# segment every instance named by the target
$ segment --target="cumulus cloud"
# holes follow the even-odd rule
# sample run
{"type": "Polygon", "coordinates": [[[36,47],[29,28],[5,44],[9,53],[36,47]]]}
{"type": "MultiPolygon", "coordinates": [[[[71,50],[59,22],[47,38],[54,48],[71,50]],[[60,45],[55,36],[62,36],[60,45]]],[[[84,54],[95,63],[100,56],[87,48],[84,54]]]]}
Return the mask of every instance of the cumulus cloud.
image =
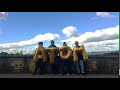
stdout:
{"type": "Polygon", "coordinates": [[[107,50],[111,51],[114,50],[118,50],[118,46],[119,42],[118,37],[119,39],[119,25],[117,25],[117,26],[104,29],[100,30],[96,30],[95,32],[86,32],[78,37],[75,37],[69,38],[65,40],[61,40],[61,42],[65,42],[69,43],[69,46],[71,43],[71,46],[74,46],[74,42],[77,41],[81,44],[85,45],[85,46],[88,52],[89,51],[104,51],[102,50],[107,51],[107,50]]]}
{"type": "Polygon", "coordinates": [[[40,34],[36,36],[32,39],[18,42],[8,43],[4,44],[0,44],[0,48],[1,50],[4,49],[8,49],[20,47],[28,46],[36,44],[41,41],[44,42],[45,41],[54,40],[59,38],[59,36],[60,35],[56,34],[47,33],[43,35],[41,34],[40,34]]]}
{"type": "Polygon", "coordinates": [[[0,54],[2,52],[7,52],[9,54],[13,54],[20,53],[22,50],[23,54],[33,54],[35,52],[35,48],[29,49],[17,48],[12,48],[10,49],[5,49],[1,51],[0,50],[0,54]]]}
{"type": "Polygon", "coordinates": [[[70,26],[66,27],[62,30],[63,34],[67,35],[67,37],[78,37],[80,35],[76,32],[79,30],[75,27],[73,26],[70,26]]]}
{"type": "Polygon", "coordinates": [[[0,12],[0,20],[5,20],[7,18],[8,14],[9,13],[4,12],[0,12]]]}
{"type": "MultiPolygon", "coordinates": [[[[87,52],[91,52],[106,51],[113,51],[118,50],[119,46],[119,39],[114,39],[116,40],[107,40],[103,41],[95,42],[84,43],[83,45],[84,45],[87,52]]],[[[5,49],[1,51],[0,52],[6,52],[10,54],[13,54],[20,53],[22,50],[23,54],[33,54],[34,53],[36,48],[38,47],[36,45],[35,48],[29,49],[17,48],[5,49]]],[[[73,50],[73,46],[75,46],[70,43],[67,43],[69,47],[70,46],[73,50]]],[[[55,46],[61,47],[61,45],[57,45],[55,46]]]]}
{"type": "MultiPolygon", "coordinates": [[[[106,51],[112,51],[119,50],[119,39],[114,39],[116,40],[109,40],[101,41],[93,42],[83,43],[79,43],[79,45],[84,45],[87,52],[93,52],[106,51]]],[[[71,43],[67,43],[69,47],[70,46],[73,50],[73,46],[75,46],[75,45],[71,43]]]]}
{"type": "Polygon", "coordinates": [[[107,12],[97,12],[96,15],[103,18],[115,18],[118,17],[107,12]]]}
{"type": "Polygon", "coordinates": [[[100,51],[114,51],[120,49],[118,48],[119,46],[119,39],[114,39],[116,40],[108,40],[96,42],[92,42],[86,43],[84,45],[89,53],[91,51],[97,51],[95,52],[100,51]]]}
{"type": "Polygon", "coordinates": [[[96,30],[95,32],[87,32],[83,34],[78,37],[75,37],[69,38],[65,40],[60,40],[63,42],[69,42],[73,44],[75,41],[79,41],[80,43],[91,42],[101,41],[108,40],[118,39],[119,35],[119,25],[118,25],[114,27],[113,27],[100,30],[96,30]]]}
{"type": "Polygon", "coordinates": [[[118,18],[118,16],[114,15],[110,14],[112,13],[106,12],[96,12],[96,16],[91,18],[91,20],[94,20],[100,18],[98,17],[105,18],[118,18]]]}

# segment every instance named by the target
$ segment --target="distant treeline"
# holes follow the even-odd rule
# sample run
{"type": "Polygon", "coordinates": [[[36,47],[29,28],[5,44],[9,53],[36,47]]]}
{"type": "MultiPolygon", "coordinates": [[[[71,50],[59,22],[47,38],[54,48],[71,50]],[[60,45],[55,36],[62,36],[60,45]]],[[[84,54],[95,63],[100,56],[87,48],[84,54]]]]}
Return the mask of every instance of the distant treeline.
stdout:
{"type": "Polygon", "coordinates": [[[0,55],[0,57],[22,57],[29,56],[33,56],[33,54],[23,54],[23,52],[18,53],[14,54],[12,53],[10,54],[6,52],[1,52],[0,55]]]}
{"type": "Polygon", "coordinates": [[[114,51],[112,52],[103,54],[106,55],[119,55],[119,51],[114,51]]]}
{"type": "MultiPolygon", "coordinates": [[[[23,52],[18,53],[14,54],[12,53],[10,54],[6,52],[1,52],[0,55],[0,57],[32,57],[34,55],[32,54],[23,54],[23,52]]],[[[106,53],[102,55],[97,55],[99,54],[95,55],[96,54],[92,55],[87,55],[91,57],[102,56],[112,56],[110,55],[115,56],[119,56],[119,51],[113,51],[115,52],[106,53]]]]}

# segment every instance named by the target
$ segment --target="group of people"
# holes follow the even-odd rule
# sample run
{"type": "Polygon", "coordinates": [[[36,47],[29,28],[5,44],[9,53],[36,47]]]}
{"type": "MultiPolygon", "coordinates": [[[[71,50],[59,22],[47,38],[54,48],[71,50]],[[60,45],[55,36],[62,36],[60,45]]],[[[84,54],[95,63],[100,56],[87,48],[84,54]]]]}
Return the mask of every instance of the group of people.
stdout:
{"type": "MultiPolygon", "coordinates": [[[[43,46],[43,42],[39,42],[38,44],[38,48],[36,49],[34,56],[34,60],[36,63],[35,70],[33,74],[34,75],[36,75],[38,68],[40,68],[40,75],[43,75],[44,73],[46,61],[52,59],[50,58],[54,58],[54,60],[51,64],[50,62],[51,70],[51,74],[58,74],[59,72],[59,64],[58,66],[59,61],[58,57],[60,57],[60,51],[62,51],[64,55],[65,54],[67,53],[67,50],[60,50],[62,49],[58,50],[55,50],[54,52],[54,56],[52,57],[50,57],[50,52],[46,52],[45,48],[43,46]],[[38,49],[39,47],[39,50],[37,50],[38,49]]],[[[81,47],[78,42],[79,41],[75,41],[75,47],[73,49],[71,56],[74,55],[73,58],[73,63],[74,63],[76,68],[76,72],[78,75],[81,74],[86,75],[86,67],[84,55],[87,55],[84,47],[83,50],[80,52],[75,53],[77,54],[73,54],[77,51],[73,50],[76,48],[80,48],[81,47]]],[[[71,64],[70,57],[66,59],[64,60],[65,59],[61,59],[62,64],[61,68],[62,66],[61,70],[60,75],[68,75],[72,74],[71,68],[71,64]],[[66,68],[66,73],[65,70],[65,66],[66,68]]],[[[53,41],[52,39],[51,44],[48,48],[57,47],[54,43],[54,39],[53,41]]],[[[63,42],[63,46],[67,46],[66,42],[63,42]]]]}

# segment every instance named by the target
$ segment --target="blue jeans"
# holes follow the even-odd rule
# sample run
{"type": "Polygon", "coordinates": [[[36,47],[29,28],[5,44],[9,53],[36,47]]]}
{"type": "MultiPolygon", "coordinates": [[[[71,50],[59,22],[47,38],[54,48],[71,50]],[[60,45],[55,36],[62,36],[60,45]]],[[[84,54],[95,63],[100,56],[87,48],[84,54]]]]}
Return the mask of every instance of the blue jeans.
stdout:
{"type": "Polygon", "coordinates": [[[85,68],[85,64],[84,60],[78,60],[78,62],[76,62],[77,73],[79,74],[82,73],[86,73],[85,70],[86,66],[85,68]]]}

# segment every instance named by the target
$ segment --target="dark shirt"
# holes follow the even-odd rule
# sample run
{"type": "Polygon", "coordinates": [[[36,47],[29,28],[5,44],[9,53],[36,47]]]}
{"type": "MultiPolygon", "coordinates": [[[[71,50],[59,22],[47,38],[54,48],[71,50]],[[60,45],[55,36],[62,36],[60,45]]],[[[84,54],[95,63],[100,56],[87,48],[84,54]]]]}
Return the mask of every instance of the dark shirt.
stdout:
{"type": "Polygon", "coordinates": [[[39,51],[39,55],[42,55],[41,52],[42,51],[39,51]]]}
{"type": "Polygon", "coordinates": [[[63,51],[63,55],[66,55],[68,51],[65,49],[66,50],[61,50],[63,51]]]}
{"type": "MultiPolygon", "coordinates": [[[[81,52],[78,52],[77,55],[79,60],[83,60],[83,56],[81,52]]],[[[78,47],[80,47],[79,45],[78,47]]]]}

